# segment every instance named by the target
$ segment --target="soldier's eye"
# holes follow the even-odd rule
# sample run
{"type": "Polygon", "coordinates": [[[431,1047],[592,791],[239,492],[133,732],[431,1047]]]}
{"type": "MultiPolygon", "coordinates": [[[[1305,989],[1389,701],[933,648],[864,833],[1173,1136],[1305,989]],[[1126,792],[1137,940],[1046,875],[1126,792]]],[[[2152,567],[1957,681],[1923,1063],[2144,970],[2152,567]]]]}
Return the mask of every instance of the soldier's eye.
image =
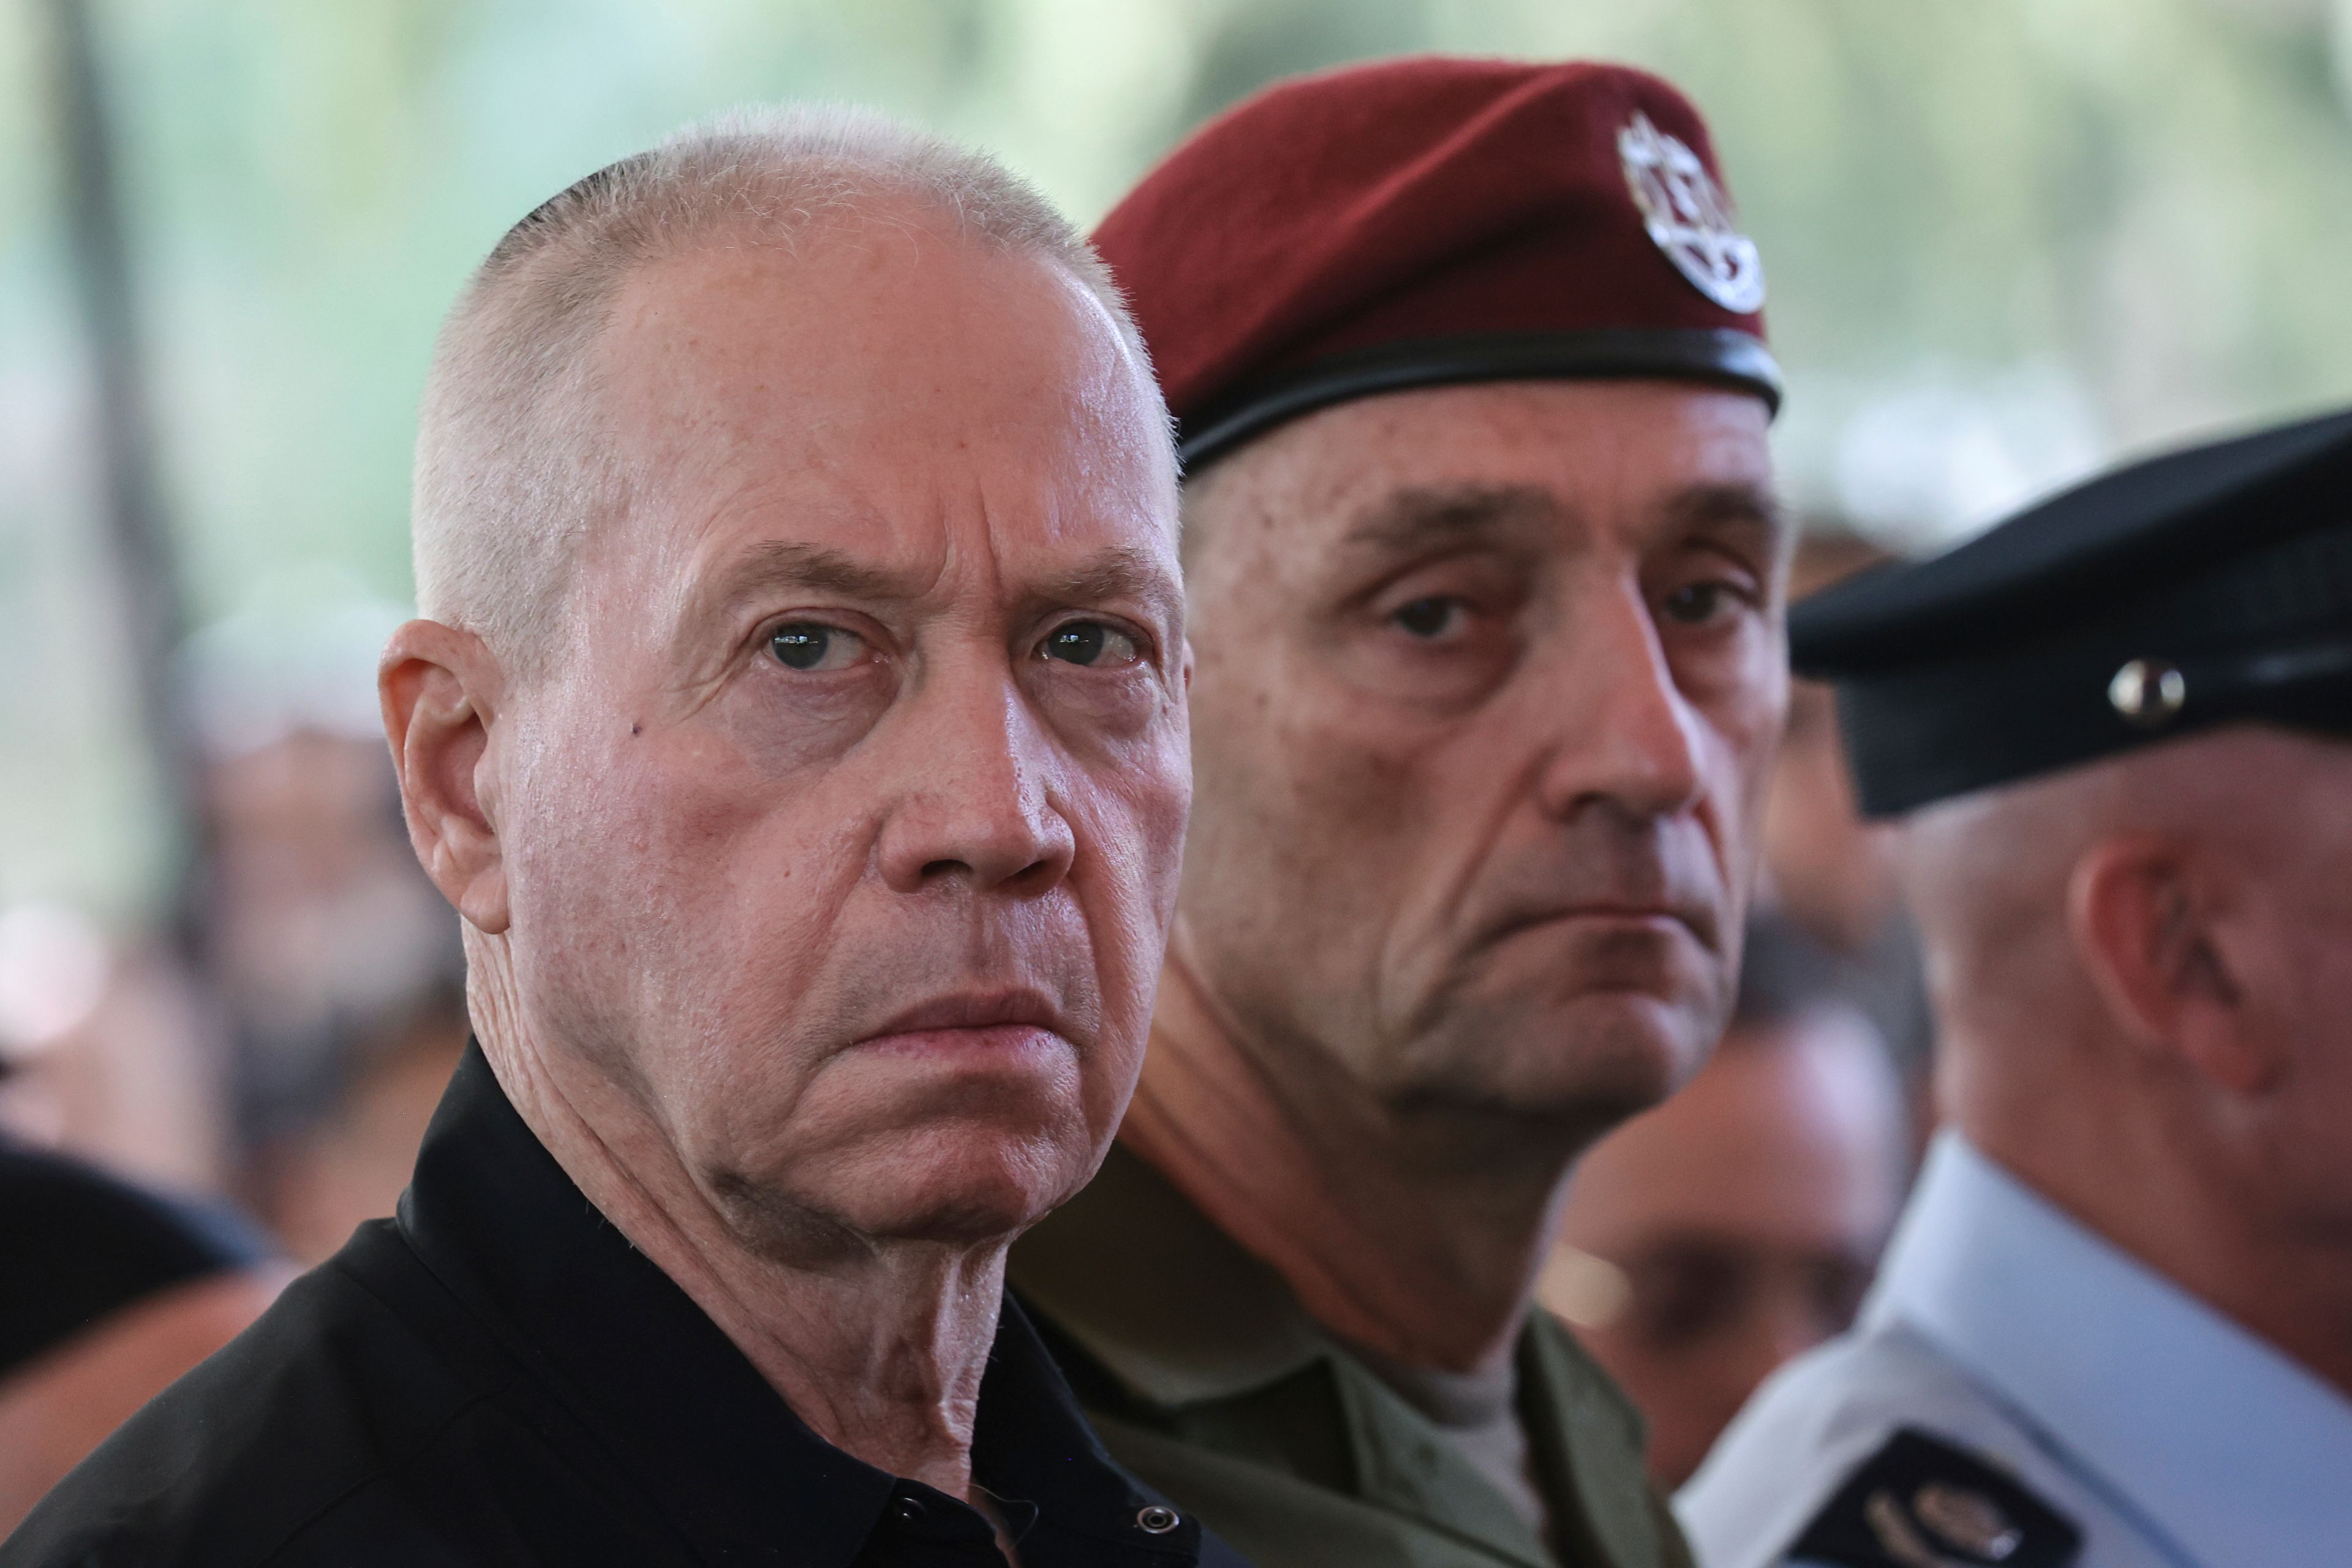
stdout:
{"type": "Polygon", "coordinates": [[[845,668],[860,661],[866,647],[864,640],[854,633],[818,622],[793,622],[777,627],[770,637],[770,651],[779,662],[794,670],[818,672],[845,668]]]}
{"type": "Polygon", "coordinates": [[[1719,582],[1698,582],[1684,585],[1666,595],[1663,606],[1665,616],[1679,624],[1695,626],[1708,624],[1737,605],[1738,601],[1730,586],[1719,582]]]}
{"type": "Polygon", "coordinates": [[[1132,663],[1141,656],[1137,639],[1115,627],[1097,621],[1078,621],[1066,624],[1050,632],[1039,648],[1039,658],[1088,668],[1132,663]]]}
{"type": "Polygon", "coordinates": [[[1450,595],[1432,595],[1412,601],[1399,607],[1390,617],[1392,623],[1417,638],[1433,640],[1459,629],[1467,609],[1463,600],[1450,595]]]}

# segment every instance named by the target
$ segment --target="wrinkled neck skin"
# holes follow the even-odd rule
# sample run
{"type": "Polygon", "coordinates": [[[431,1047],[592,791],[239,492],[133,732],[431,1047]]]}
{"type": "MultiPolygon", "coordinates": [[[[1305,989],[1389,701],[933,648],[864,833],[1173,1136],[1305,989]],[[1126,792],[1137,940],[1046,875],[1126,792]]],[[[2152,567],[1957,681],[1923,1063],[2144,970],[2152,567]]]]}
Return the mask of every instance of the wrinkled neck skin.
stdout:
{"type": "Polygon", "coordinates": [[[505,939],[467,928],[469,1005],[485,1053],[514,1109],[592,1204],[719,1327],[800,1419],[824,1439],[870,1465],[988,1509],[971,1479],[971,1443],[982,1375],[996,1331],[1008,1237],[977,1248],[860,1237],[824,1248],[821,1263],[784,1262],[750,1247],[635,1094],[533,1027],[517,995],[505,939]]]}
{"type": "Polygon", "coordinates": [[[1404,1365],[1459,1373],[1489,1372],[1507,1363],[1523,1324],[1572,1163],[1592,1134],[1440,1110],[1406,1117],[1378,1102],[1336,1068],[1304,1079],[1277,1070],[1313,1054],[1252,1042],[1185,962],[1181,927],[1164,970],[1142,1077],[1119,1133],[1121,1142],[1165,1175],[1224,1233],[1283,1276],[1308,1314],[1335,1337],[1404,1365]]]}

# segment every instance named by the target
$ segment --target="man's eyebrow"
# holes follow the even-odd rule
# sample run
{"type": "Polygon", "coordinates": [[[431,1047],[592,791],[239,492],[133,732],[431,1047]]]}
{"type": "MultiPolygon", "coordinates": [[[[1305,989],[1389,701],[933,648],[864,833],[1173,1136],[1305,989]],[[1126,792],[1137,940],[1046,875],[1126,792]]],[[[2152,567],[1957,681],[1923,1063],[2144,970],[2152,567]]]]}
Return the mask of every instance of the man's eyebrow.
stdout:
{"type": "Polygon", "coordinates": [[[1134,546],[1114,546],[1104,550],[1068,569],[1039,579],[1024,595],[1041,604],[1076,607],[1121,599],[1139,599],[1172,620],[1181,620],[1182,600],[1178,578],[1158,556],[1134,546]]]}
{"type": "MultiPolygon", "coordinates": [[[[777,588],[868,603],[901,603],[921,597],[936,582],[928,572],[896,572],[877,566],[836,548],[798,542],[770,541],[745,550],[717,573],[699,600],[720,610],[777,588]]],[[[1133,546],[1108,548],[1061,572],[1048,574],[1022,590],[1021,597],[1037,605],[1076,607],[1125,598],[1141,601],[1170,620],[1181,624],[1182,596],[1176,576],[1152,553],[1133,546]]]]}
{"type": "Polygon", "coordinates": [[[920,575],[884,570],[839,549],[801,542],[768,541],[743,551],[714,575],[706,601],[723,605],[771,588],[790,587],[838,597],[872,601],[902,600],[919,595],[928,584],[920,575]]]}
{"type": "Polygon", "coordinates": [[[1346,535],[1346,543],[1402,552],[1474,538],[1496,529],[1532,519],[1549,519],[1559,512],[1556,500],[1539,487],[1462,485],[1435,488],[1409,488],[1393,491],[1369,508],[1346,535]]]}
{"type": "Polygon", "coordinates": [[[1668,500],[1665,513],[1675,521],[1691,527],[1745,525],[1759,530],[1775,542],[1789,533],[1792,525],[1785,503],[1772,489],[1754,482],[1735,480],[1696,484],[1678,492],[1668,500]]]}

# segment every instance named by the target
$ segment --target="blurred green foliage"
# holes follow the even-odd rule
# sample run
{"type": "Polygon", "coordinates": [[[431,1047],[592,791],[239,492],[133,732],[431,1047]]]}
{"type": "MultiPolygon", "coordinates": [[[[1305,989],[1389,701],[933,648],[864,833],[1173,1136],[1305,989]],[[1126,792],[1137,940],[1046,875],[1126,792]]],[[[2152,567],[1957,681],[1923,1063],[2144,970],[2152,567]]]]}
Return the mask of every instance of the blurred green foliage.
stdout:
{"type": "MultiPolygon", "coordinates": [[[[1773,332],[1792,383],[1782,447],[1794,495],[1899,531],[1946,531],[2123,447],[2341,398],[2352,384],[2352,132],[2344,65],[2348,0],[93,0],[123,155],[169,495],[200,619],[299,592],[406,598],[406,472],[414,405],[437,318],[470,266],[511,220],[568,181],[688,120],[740,101],[815,97],[866,100],[985,143],[1089,219],[1192,122],[1275,76],[1419,48],[1632,59],[1675,79],[1708,110],[1743,214],[1767,256],[1773,332]]],[[[157,847],[89,508],[83,372],[64,279],[42,10],[21,0],[0,13],[0,898],[63,894],[131,917],[151,895],[157,847]]]]}

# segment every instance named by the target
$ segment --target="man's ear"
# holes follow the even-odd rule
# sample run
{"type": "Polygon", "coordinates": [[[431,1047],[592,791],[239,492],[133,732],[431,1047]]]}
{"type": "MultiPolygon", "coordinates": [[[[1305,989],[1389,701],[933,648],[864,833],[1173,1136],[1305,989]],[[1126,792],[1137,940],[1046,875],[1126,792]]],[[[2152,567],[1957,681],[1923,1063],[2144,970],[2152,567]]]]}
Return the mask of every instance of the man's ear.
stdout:
{"type": "Polygon", "coordinates": [[[395,630],[378,666],[380,701],[412,844],[432,880],[467,921],[488,935],[503,931],[509,922],[506,880],[485,760],[505,681],[497,660],[478,636],[429,620],[412,620],[395,630]]]}
{"type": "Polygon", "coordinates": [[[2069,881],[2068,922],[2072,939],[2111,1013],[2137,1044],[2173,1057],[2217,1086],[2242,1095],[2260,1092],[2273,1083],[2287,1063],[2257,1026],[2223,928],[2230,913],[2226,868],[2211,855],[2179,838],[2131,835],[2104,841],[2081,857],[2069,881]]]}

